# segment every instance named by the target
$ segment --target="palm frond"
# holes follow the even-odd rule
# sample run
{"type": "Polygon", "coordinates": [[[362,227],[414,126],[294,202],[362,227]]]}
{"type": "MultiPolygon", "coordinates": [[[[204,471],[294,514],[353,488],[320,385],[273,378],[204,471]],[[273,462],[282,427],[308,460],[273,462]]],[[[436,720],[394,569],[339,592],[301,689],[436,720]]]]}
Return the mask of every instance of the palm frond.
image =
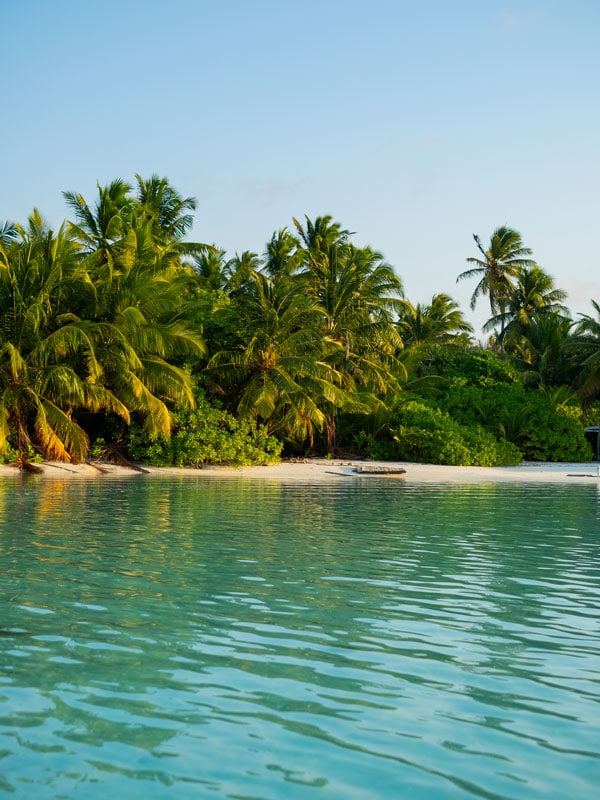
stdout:
{"type": "Polygon", "coordinates": [[[86,433],[77,423],[60,408],[47,399],[41,399],[36,405],[34,426],[36,441],[46,458],[50,460],[65,461],[82,461],[86,458],[89,445],[89,441],[86,433]]]}

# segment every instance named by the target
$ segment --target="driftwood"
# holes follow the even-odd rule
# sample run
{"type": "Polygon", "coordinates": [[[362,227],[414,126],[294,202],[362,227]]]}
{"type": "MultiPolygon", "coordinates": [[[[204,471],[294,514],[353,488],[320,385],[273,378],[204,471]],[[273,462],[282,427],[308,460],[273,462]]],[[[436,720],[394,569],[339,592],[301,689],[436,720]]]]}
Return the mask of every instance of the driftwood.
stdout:
{"type": "Polygon", "coordinates": [[[354,468],[354,472],[358,474],[373,475],[399,475],[406,474],[406,469],[399,467],[394,467],[382,465],[362,465],[354,468]]]}

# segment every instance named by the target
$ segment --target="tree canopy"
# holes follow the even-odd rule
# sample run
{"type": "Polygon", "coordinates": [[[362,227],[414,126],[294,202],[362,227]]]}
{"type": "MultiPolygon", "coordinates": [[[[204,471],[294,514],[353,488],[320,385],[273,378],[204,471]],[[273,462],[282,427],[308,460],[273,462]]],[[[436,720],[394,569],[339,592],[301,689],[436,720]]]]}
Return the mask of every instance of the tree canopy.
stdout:
{"type": "Polygon", "coordinates": [[[487,294],[491,315],[485,329],[492,334],[486,347],[474,343],[473,331],[455,300],[445,292],[435,293],[427,304],[405,298],[402,279],[376,248],[355,245],[352,233],[328,215],[296,219],[267,238],[263,254],[247,251],[231,256],[217,246],[191,241],[196,201],[179,193],[166,178],[137,176],[131,184],[119,178],[99,188],[93,203],[71,190],[63,195],[72,218],[53,230],[36,209],[25,223],[9,222],[0,225],[0,456],[27,466],[37,458],[82,461],[103,444],[118,446],[127,457],[174,458],[178,463],[219,456],[215,448],[200,447],[200,430],[206,442],[210,425],[221,427],[236,446],[215,437],[223,456],[274,458],[282,446],[287,453],[353,453],[390,458],[423,458],[465,463],[499,463],[524,456],[584,456],[583,421],[600,421],[600,305],[590,298],[594,314],[570,318],[565,293],[535,261],[516,230],[504,225],[494,230],[487,247],[474,235],[479,255],[465,259],[470,266],[457,280],[477,279],[470,304],[487,294]],[[552,416],[554,431],[565,430],[563,440],[532,446],[532,421],[546,425],[552,416]],[[504,373],[498,391],[492,404],[489,392],[504,373]],[[176,430],[176,449],[165,444],[176,430]]]}

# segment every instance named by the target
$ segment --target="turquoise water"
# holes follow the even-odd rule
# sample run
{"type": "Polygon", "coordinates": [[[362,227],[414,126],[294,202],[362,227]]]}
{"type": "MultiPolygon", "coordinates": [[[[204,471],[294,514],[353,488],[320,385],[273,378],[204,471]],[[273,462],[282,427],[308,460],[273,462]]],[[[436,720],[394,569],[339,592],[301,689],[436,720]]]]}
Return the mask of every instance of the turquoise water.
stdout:
{"type": "Polygon", "coordinates": [[[596,798],[600,779],[600,498],[598,485],[509,484],[414,486],[398,481],[359,479],[321,486],[138,477],[130,479],[64,483],[31,479],[0,482],[0,794],[17,798],[145,798],[235,798],[240,800],[406,798],[575,798],[596,798]]]}

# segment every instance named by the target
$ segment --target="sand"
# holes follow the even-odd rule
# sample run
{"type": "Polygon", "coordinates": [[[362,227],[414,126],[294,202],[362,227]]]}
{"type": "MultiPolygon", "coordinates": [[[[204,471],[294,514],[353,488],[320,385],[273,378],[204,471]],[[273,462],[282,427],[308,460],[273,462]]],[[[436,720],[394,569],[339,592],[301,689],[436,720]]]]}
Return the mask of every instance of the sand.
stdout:
{"type": "Polygon", "coordinates": [[[229,467],[213,466],[191,469],[143,467],[143,472],[112,464],[98,462],[76,465],[52,462],[41,463],[42,472],[38,475],[25,475],[13,466],[0,465],[0,479],[61,480],[78,479],[95,480],[134,477],[150,478],[167,475],[187,476],[198,479],[208,478],[239,479],[300,483],[318,483],[360,480],[392,481],[399,480],[409,483],[456,483],[513,482],[600,483],[600,465],[596,463],[524,463],[518,466],[504,467],[463,467],[409,463],[364,462],[359,460],[309,459],[305,460],[287,461],[274,465],[233,468],[229,467]],[[407,471],[403,475],[359,474],[354,470],[371,464],[394,468],[403,468],[407,471]]]}

